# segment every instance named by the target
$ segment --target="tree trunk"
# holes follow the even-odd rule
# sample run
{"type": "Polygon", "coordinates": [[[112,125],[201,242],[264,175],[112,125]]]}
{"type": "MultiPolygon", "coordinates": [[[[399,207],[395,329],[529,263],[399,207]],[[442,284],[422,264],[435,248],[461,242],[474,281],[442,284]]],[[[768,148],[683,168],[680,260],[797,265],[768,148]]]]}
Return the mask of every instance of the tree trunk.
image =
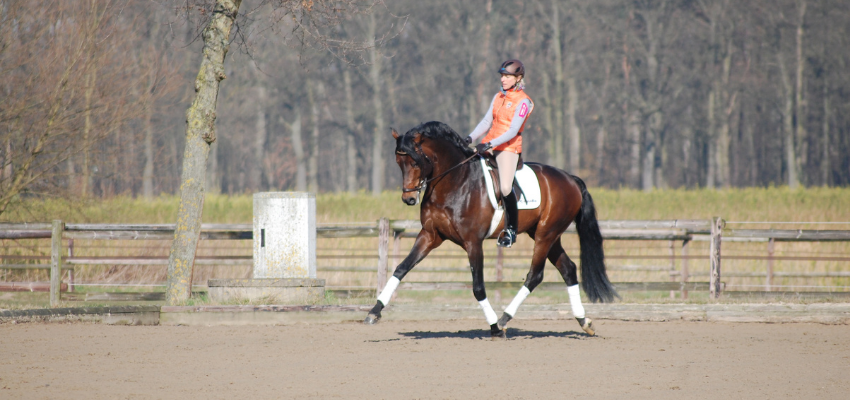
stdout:
{"type": "Polygon", "coordinates": [[[195,83],[196,95],[187,113],[186,148],[184,154],[181,182],[181,197],[174,237],[169,257],[166,297],[167,304],[174,305],[187,301],[191,294],[194,260],[200,233],[205,190],[205,171],[211,143],[215,141],[215,131],[216,105],[220,83],[225,77],[223,64],[229,47],[230,33],[242,0],[217,0],[214,11],[202,35],[204,39],[203,58],[195,83]]]}
{"type": "Polygon", "coordinates": [[[795,189],[799,186],[798,170],[797,169],[793,121],[793,105],[794,97],[784,58],[780,51],[777,51],[777,58],[781,76],[780,79],[782,83],[784,103],[782,121],[784,141],[785,161],[787,172],[787,183],[790,188],[795,189]]]}
{"type": "Polygon", "coordinates": [[[567,118],[570,141],[570,145],[569,149],[570,153],[570,169],[575,174],[579,173],[581,162],[581,150],[580,152],[581,135],[576,116],[579,98],[577,84],[574,74],[567,79],[567,91],[568,95],[567,112],[567,118]]]}
{"type": "MultiPolygon", "coordinates": [[[[69,156],[67,160],[66,168],[67,174],[67,189],[69,194],[74,194],[78,187],[78,177],[76,173],[76,168],[73,156],[69,156]]],[[[0,179],[1,182],[4,182],[6,178],[5,173],[4,174],[3,179],[0,179]]],[[[9,147],[10,141],[7,141],[7,150],[9,147]]],[[[1,192],[3,188],[0,182],[0,190],[1,192]]],[[[6,154],[8,158],[8,150],[6,154]]],[[[4,162],[7,160],[3,160],[4,162]]]]}
{"type": "Polygon", "coordinates": [[[664,126],[664,115],[663,111],[657,111],[650,119],[650,130],[652,131],[654,147],[655,147],[655,156],[653,160],[653,171],[654,187],[662,189],[667,188],[666,180],[664,174],[667,164],[667,152],[663,142],[663,137],[662,133],[664,126]]]}
{"type": "Polygon", "coordinates": [[[90,139],[92,122],[91,119],[91,100],[96,82],[97,70],[93,67],[87,76],[85,99],[85,109],[84,125],[82,141],[83,148],[82,179],[79,193],[81,197],[88,197],[90,193],[90,185],[91,179],[90,168],[90,139]]]}
{"type": "Polygon", "coordinates": [[[543,117],[543,124],[548,136],[548,162],[552,165],[554,165],[555,156],[554,147],[555,128],[553,124],[553,111],[554,105],[550,90],[551,86],[551,81],[550,72],[546,71],[541,71],[541,79],[542,87],[540,88],[541,92],[541,101],[543,105],[542,109],[543,117]]]}
{"type": "Polygon", "coordinates": [[[721,76],[716,81],[719,87],[716,91],[716,98],[719,102],[714,114],[720,117],[719,129],[717,132],[717,167],[718,183],[721,188],[727,188],[731,185],[730,150],[730,122],[731,114],[734,109],[736,96],[730,93],[729,84],[731,70],[732,44],[730,39],[726,39],[725,48],[721,69],[721,76]]]}
{"type": "Polygon", "coordinates": [[[308,157],[308,185],[307,192],[317,193],[318,189],[318,164],[317,160],[318,154],[319,120],[319,108],[315,93],[316,91],[316,82],[311,79],[307,79],[307,90],[308,104],[310,109],[311,125],[312,129],[310,139],[310,144],[307,148],[308,157]]]}
{"type": "Polygon", "coordinates": [[[256,95],[255,102],[255,124],[253,150],[253,158],[250,170],[249,183],[253,191],[262,191],[262,176],[264,168],[264,164],[266,144],[268,136],[265,107],[267,103],[267,90],[262,81],[256,83],[255,91],[256,95]]]}
{"type": "MultiPolygon", "coordinates": [[[[683,141],[682,146],[682,157],[681,178],[683,183],[686,188],[692,187],[695,183],[699,181],[699,173],[693,173],[694,169],[691,169],[691,159],[693,151],[694,135],[694,124],[688,123],[684,125],[681,136],[683,141]]],[[[689,105],[686,110],[686,121],[693,121],[693,108],[689,105]]]]}
{"type": "Polygon", "coordinates": [[[371,63],[370,74],[373,93],[374,119],[374,127],[372,149],[372,192],[373,196],[378,196],[383,191],[384,177],[384,165],[383,142],[388,136],[385,131],[383,113],[383,106],[381,94],[381,56],[377,50],[377,44],[375,40],[376,30],[376,22],[374,13],[371,13],[368,28],[368,36],[372,43],[370,51],[370,57],[371,63]]]}
{"type": "Polygon", "coordinates": [[[827,187],[831,185],[830,178],[831,167],[830,162],[830,125],[829,90],[830,81],[825,76],[824,80],[823,91],[823,110],[821,148],[822,152],[820,163],[821,173],[821,184],[827,187]]]}
{"type": "MultiPolygon", "coordinates": [[[[145,131],[144,144],[144,151],[145,163],[143,168],[142,185],[142,196],[149,199],[154,195],[153,179],[154,169],[154,142],[153,137],[154,133],[153,120],[153,104],[149,103],[144,116],[145,131]]],[[[157,21],[153,21],[150,32],[148,47],[149,51],[156,48],[156,41],[159,35],[159,29],[160,25],[157,21]]],[[[156,80],[157,76],[156,69],[152,68],[150,73],[147,91],[146,95],[151,96],[156,88],[156,80]]],[[[156,51],[151,54],[158,54],[156,51]]]]}
{"type": "Polygon", "coordinates": [[[715,97],[716,93],[713,87],[709,92],[707,104],[708,133],[709,137],[706,180],[705,187],[708,189],[714,189],[716,184],[717,154],[716,126],[715,109],[715,97]]]}
{"type": "Polygon", "coordinates": [[[306,160],[302,137],[301,109],[296,106],[295,111],[295,115],[292,123],[286,122],[281,116],[280,119],[289,129],[291,133],[291,140],[296,162],[296,191],[303,192],[307,191],[307,169],[306,160]]]}
{"type": "MultiPolygon", "coordinates": [[[[651,191],[654,187],[654,175],[656,151],[657,151],[656,145],[655,133],[652,127],[652,120],[650,120],[648,124],[644,124],[644,128],[646,133],[646,138],[644,151],[643,166],[641,177],[641,185],[643,192],[651,191]]],[[[651,118],[650,119],[654,118],[654,114],[651,118]]]]}
{"type": "Polygon", "coordinates": [[[641,140],[640,116],[638,112],[627,107],[626,113],[627,114],[625,131],[626,129],[627,139],[630,143],[631,150],[630,153],[630,163],[629,178],[633,187],[638,187],[640,182],[641,140]]]}
{"type": "Polygon", "coordinates": [[[797,147],[796,167],[800,182],[806,183],[805,168],[807,164],[808,146],[807,132],[805,126],[806,115],[805,106],[806,101],[803,94],[803,79],[804,65],[805,61],[802,54],[804,30],[803,24],[806,12],[807,4],[806,0],[798,0],[798,17],[796,33],[796,60],[795,83],[795,110],[796,132],[795,132],[797,147]]]}
{"type": "MultiPolygon", "coordinates": [[[[559,4],[558,0],[552,0],[552,19],[550,23],[552,28],[552,42],[554,59],[553,61],[555,76],[555,81],[553,86],[552,101],[552,108],[554,112],[554,128],[550,133],[551,137],[550,152],[551,159],[550,164],[558,168],[564,169],[566,167],[565,152],[565,143],[564,136],[565,132],[563,120],[563,97],[564,79],[562,49],[559,14],[559,4]]],[[[572,171],[574,174],[578,171],[572,171]]]]}
{"type": "Polygon", "coordinates": [[[148,104],[144,118],[145,129],[144,136],[144,151],[145,163],[143,168],[142,183],[142,196],[149,199],[154,195],[153,181],[154,163],[154,151],[153,136],[154,132],[153,123],[153,104],[148,104]]]}
{"type": "Polygon", "coordinates": [[[356,135],[354,114],[353,107],[354,102],[353,98],[350,69],[346,66],[343,72],[343,76],[345,89],[346,103],[346,121],[347,133],[345,138],[346,148],[347,169],[345,173],[346,175],[346,186],[348,193],[355,194],[357,190],[357,158],[356,135]]]}
{"type": "Polygon", "coordinates": [[[743,140],[746,146],[745,153],[747,168],[747,179],[746,181],[748,186],[755,186],[758,181],[758,162],[754,138],[754,125],[746,118],[750,118],[750,114],[744,111],[744,106],[742,105],[739,119],[739,123],[743,132],[743,140]]]}

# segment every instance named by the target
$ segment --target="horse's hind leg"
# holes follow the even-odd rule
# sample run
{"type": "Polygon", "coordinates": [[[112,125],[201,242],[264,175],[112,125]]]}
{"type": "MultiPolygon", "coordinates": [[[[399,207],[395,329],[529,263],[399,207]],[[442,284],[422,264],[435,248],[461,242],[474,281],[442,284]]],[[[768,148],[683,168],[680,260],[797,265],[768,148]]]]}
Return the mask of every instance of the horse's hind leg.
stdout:
{"type": "Polygon", "coordinates": [[[550,261],[559,271],[567,286],[572,312],[584,331],[591,336],[595,335],[595,331],[592,325],[592,319],[586,318],[584,308],[582,304],[580,294],[577,276],[577,266],[568,256],[561,245],[559,237],[552,246],[549,252],[548,257],[550,261]]]}
{"type": "Polygon", "coordinates": [[[533,290],[542,282],[544,269],[548,250],[552,243],[553,238],[542,238],[538,236],[535,240],[531,266],[523,286],[505,310],[498,322],[498,328],[504,330],[507,324],[515,315],[519,307],[533,290]]]}

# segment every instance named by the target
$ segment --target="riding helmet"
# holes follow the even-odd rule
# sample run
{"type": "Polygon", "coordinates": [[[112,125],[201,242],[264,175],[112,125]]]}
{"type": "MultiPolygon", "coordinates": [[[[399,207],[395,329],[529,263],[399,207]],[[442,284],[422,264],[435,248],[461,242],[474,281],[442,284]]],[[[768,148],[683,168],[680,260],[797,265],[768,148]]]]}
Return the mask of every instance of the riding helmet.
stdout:
{"type": "Polygon", "coordinates": [[[514,76],[524,76],[525,71],[522,63],[518,60],[514,59],[509,59],[511,60],[504,61],[501,65],[498,72],[501,74],[513,75],[514,76]]]}

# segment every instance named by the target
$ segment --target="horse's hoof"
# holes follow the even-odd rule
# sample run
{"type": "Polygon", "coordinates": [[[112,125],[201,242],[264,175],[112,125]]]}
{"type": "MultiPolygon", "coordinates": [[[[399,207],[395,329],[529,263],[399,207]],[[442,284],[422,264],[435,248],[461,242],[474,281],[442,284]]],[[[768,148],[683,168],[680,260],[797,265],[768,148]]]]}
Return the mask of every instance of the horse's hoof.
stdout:
{"type": "Polygon", "coordinates": [[[491,340],[505,340],[506,338],[506,330],[504,329],[500,329],[497,324],[492,324],[490,333],[491,335],[491,340]]]}
{"type": "Polygon", "coordinates": [[[513,317],[506,313],[503,313],[503,314],[500,318],[497,323],[497,327],[501,330],[505,330],[507,324],[512,318],[513,317]]]}
{"type": "Polygon", "coordinates": [[[377,323],[381,318],[380,316],[369,313],[367,316],[364,320],[363,323],[369,325],[373,325],[377,323]]]}
{"type": "Polygon", "coordinates": [[[589,318],[576,318],[582,328],[587,334],[591,336],[595,336],[596,334],[594,327],[592,325],[592,320],[589,318]]]}

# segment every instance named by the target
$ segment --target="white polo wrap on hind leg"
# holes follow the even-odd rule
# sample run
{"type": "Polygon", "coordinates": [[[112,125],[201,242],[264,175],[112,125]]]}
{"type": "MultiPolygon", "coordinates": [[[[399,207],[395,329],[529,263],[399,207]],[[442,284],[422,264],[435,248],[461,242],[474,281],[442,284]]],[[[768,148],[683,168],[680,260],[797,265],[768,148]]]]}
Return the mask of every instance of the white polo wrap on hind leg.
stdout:
{"type": "Polygon", "coordinates": [[[581,302],[579,286],[578,284],[572,286],[568,286],[567,289],[569,296],[572,312],[575,318],[585,318],[585,310],[581,302]]]}
{"type": "Polygon", "coordinates": [[[488,299],[486,298],[483,300],[479,301],[479,304],[483,310],[485,315],[485,319],[490,326],[494,324],[499,320],[495,312],[490,304],[488,299]]]}
{"type": "Polygon", "coordinates": [[[399,285],[400,280],[393,275],[387,282],[384,288],[379,296],[377,300],[381,302],[384,306],[388,305],[392,295],[399,285]]]}
{"type": "Polygon", "coordinates": [[[519,291],[507,308],[505,309],[505,313],[509,314],[512,317],[514,317],[517,311],[519,306],[523,303],[530,293],[530,290],[524,285],[519,291]]]}

